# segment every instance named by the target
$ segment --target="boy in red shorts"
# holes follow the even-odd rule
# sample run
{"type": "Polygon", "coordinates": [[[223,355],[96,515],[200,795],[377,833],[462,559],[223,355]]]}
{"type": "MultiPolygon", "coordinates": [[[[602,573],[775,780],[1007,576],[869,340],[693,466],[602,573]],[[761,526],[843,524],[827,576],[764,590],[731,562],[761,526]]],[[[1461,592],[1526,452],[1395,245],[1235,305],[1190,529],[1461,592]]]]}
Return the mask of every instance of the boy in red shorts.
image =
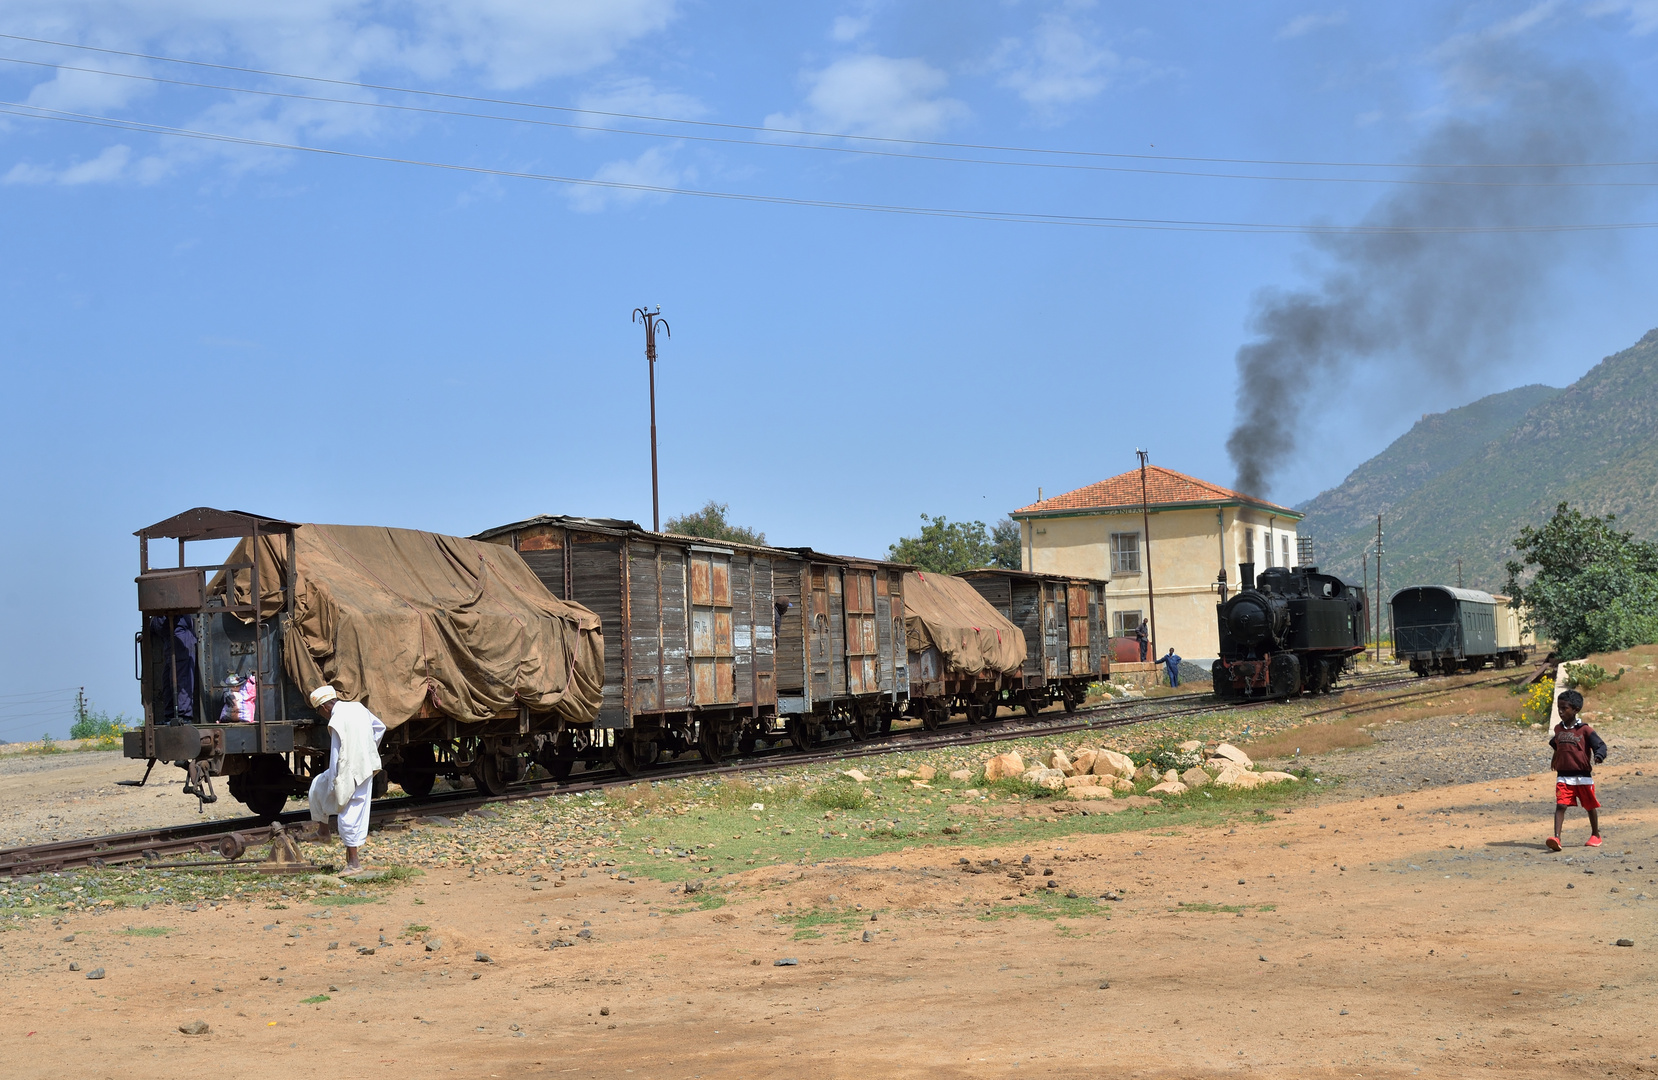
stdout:
{"type": "Polygon", "coordinates": [[[1551,766],[1557,773],[1554,835],[1545,842],[1550,851],[1560,851],[1562,828],[1568,806],[1581,805],[1588,813],[1592,832],[1585,846],[1601,847],[1598,811],[1600,804],[1596,798],[1592,776],[1593,764],[1606,761],[1607,748],[1603,740],[1577,717],[1584,703],[1580,692],[1568,689],[1557,697],[1557,706],[1562,720],[1548,743],[1555,749],[1551,766]]]}

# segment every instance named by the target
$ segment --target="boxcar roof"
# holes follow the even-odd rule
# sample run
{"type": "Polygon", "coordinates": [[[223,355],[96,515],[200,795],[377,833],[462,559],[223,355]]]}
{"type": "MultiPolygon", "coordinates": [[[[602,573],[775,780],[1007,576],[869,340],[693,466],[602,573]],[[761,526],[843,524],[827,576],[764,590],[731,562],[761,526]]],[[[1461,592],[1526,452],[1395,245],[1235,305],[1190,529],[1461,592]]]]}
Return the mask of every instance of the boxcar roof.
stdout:
{"type": "Polygon", "coordinates": [[[296,523],[240,511],[228,511],[205,507],[197,507],[137,531],[133,534],[147,539],[175,538],[187,541],[196,541],[251,536],[256,525],[261,533],[283,532],[299,527],[296,523]]]}
{"type": "Polygon", "coordinates": [[[958,572],[955,576],[966,577],[980,574],[1032,580],[1054,580],[1083,582],[1097,584],[1110,584],[1109,579],[1094,578],[1082,575],[1053,573],[1042,573],[996,567],[981,567],[958,572]]]}
{"type": "Polygon", "coordinates": [[[1498,601],[1493,595],[1482,591],[1447,586],[1429,585],[1419,585],[1396,590],[1389,602],[1395,602],[1407,593],[1426,590],[1441,592],[1461,601],[1485,604],[1494,604],[1498,601]]]}

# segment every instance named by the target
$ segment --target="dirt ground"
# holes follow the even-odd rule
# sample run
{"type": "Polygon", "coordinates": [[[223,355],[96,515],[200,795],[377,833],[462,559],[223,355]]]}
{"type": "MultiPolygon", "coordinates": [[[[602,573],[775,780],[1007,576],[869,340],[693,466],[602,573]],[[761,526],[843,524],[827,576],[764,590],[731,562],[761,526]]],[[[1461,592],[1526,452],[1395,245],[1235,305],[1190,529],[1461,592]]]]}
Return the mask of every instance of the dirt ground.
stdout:
{"type": "MultiPolygon", "coordinates": [[[[1271,1077],[1658,1076],[1656,909],[1658,902],[1658,755],[1639,743],[1599,771],[1608,841],[1600,852],[1580,847],[1588,828],[1574,810],[1565,853],[1545,852],[1552,774],[1456,783],[1412,766],[1386,795],[1377,781],[1217,828],[1146,828],[1022,845],[927,846],[866,859],[761,868],[725,875],[702,903],[661,882],[569,873],[556,893],[503,860],[494,870],[433,869],[375,902],[350,906],[248,904],[41,918],[0,936],[0,1070],[8,1077],[171,1077],[234,1070],[244,1076],[363,1074],[500,1077],[1009,1076],[1271,1077]],[[185,1036],[178,1026],[200,1018],[209,1033],[185,1036]]],[[[1344,762],[1355,771],[1400,749],[1392,729],[1344,762]]]]}
{"type": "Polygon", "coordinates": [[[182,796],[183,770],[159,762],[144,788],[120,786],[117,781],[143,778],[145,762],[125,759],[119,751],[75,751],[43,755],[7,755],[0,758],[0,846],[13,846],[189,823],[199,819],[246,817],[248,809],[229,796],[223,777],[216,779],[219,799],[199,813],[197,799],[182,796]]]}

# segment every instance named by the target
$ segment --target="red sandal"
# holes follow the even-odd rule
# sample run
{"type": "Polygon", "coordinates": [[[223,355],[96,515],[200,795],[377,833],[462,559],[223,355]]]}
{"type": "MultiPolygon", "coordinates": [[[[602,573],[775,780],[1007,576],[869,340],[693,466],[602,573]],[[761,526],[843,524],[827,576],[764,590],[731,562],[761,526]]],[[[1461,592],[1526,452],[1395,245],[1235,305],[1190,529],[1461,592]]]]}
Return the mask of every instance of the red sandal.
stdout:
{"type": "Polygon", "coordinates": [[[1545,842],[1547,848],[1551,851],[1557,852],[1562,850],[1562,846],[1560,838],[1551,836],[1545,842]]]}

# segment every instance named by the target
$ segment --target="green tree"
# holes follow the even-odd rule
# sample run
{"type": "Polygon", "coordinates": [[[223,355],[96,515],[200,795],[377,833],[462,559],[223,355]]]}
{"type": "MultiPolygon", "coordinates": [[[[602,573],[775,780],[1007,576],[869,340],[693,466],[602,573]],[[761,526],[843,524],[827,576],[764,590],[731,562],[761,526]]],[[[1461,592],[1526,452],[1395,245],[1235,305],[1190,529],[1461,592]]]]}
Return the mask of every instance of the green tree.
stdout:
{"type": "Polygon", "coordinates": [[[1561,502],[1552,517],[1540,527],[1524,527],[1514,545],[1523,560],[1507,562],[1507,590],[1515,607],[1524,610],[1528,624],[1552,637],[1563,659],[1577,659],[1594,652],[1613,651],[1658,641],[1658,547],[1613,528],[1614,516],[1589,517],[1561,502]],[[1521,577],[1534,567],[1530,582],[1522,584],[1521,577]]]}
{"type": "Polygon", "coordinates": [[[992,564],[998,568],[1018,570],[1022,568],[1022,534],[1020,526],[1009,518],[1004,518],[993,527],[990,535],[993,548],[992,564]]]}
{"type": "Polygon", "coordinates": [[[917,537],[903,537],[896,543],[889,546],[889,558],[894,561],[908,563],[934,573],[952,573],[992,566],[1015,569],[1019,567],[1019,531],[1017,525],[1004,519],[992,534],[982,521],[949,523],[943,515],[936,517],[920,514],[924,523],[917,537]]]}
{"type": "Polygon", "coordinates": [[[668,533],[734,543],[754,545],[766,545],[765,534],[746,527],[733,524],[727,520],[728,504],[717,503],[711,499],[700,510],[668,519],[665,529],[668,533]]]}

